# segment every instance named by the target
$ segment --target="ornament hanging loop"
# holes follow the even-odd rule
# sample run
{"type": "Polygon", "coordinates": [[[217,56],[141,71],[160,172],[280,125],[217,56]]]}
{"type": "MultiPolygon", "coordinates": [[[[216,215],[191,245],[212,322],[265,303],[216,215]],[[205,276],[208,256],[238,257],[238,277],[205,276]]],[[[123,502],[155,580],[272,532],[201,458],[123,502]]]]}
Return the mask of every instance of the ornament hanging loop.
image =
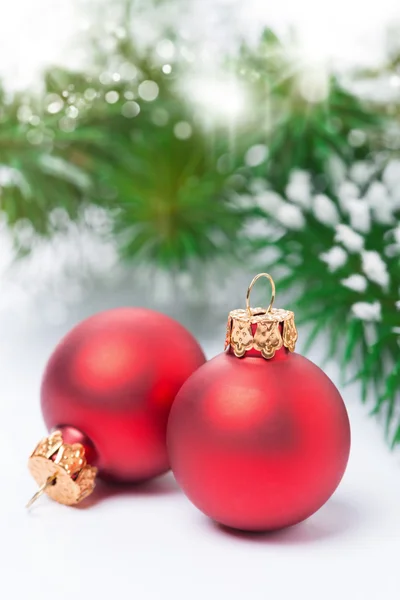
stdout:
{"type": "Polygon", "coordinates": [[[253,287],[257,280],[263,277],[267,278],[271,285],[271,299],[268,307],[266,311],[268,313],[270,313],[275,299],[275,284],[273,278],[267,273],[260,273],[254,277],[249,286],[247,291],[246,298],[246,308],[250,319],[252,315],[250,304],[250,294],[253,287]]]}
{"type": "Polygon", "coordinates": [[[32,497],[26,505],[26,508],[29,509],[33,504],[37,500],[45,493],[48,487],[55,484],[56,482],[56,475],[51,475],[53,476],[49,476],[39,489],[32,497]]]}

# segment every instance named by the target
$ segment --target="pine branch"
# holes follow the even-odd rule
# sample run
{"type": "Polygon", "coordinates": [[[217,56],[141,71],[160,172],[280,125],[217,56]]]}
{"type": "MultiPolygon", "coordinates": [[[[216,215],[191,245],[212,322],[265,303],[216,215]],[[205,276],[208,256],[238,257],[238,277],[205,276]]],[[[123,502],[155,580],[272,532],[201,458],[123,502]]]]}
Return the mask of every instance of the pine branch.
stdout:
{"type": "Polygon", "coordinates": [[[375,396],[374,414],[384,414],[387,434],[393,445],[400,443],[399,398],[400,168],[386,142],[400,112],[400,103],[391,109],[358,99],[330,72],[311,73],[271,30],[265,31],[256,50],[243,43],[235,56],[226,57],[225,70],[246,90],[247,110],[234,127],[216,122],[206,128],[196,105],[183,93],[181,83],[196,75],[195,66],[180,53],[184,44],[177,31],[160,31],[160,39],[173,40],[176,51],[165,72],[154,47],[141,48],[130,29],[140,6],[127,0],[116,32],[93,34],[93,63],[88,72],[72,73],[55,67],[46,74],[43,94],[19,94],[11,100],[0,88],[0,208],[6,215],[20,252],[29,252],[33,233],[47,237],[63,226],[63,215],[78,222],[88,205],[100,206],[107,214],[122,258],[154,264],[172,271],[187,269],[198,261],[210,262],[221,256],[240,259],[256,269],[257,255],[271,245],[278,258],[267,267],[283,273],[279,287],[296,290],[299,319],[311,323],[310,345],[323,330],[328,332],[330,358],[340,353],[344,379],[356,365],[364,399],[375,396]],[[102,35],[110,36],[104,45],[102,35]]]}

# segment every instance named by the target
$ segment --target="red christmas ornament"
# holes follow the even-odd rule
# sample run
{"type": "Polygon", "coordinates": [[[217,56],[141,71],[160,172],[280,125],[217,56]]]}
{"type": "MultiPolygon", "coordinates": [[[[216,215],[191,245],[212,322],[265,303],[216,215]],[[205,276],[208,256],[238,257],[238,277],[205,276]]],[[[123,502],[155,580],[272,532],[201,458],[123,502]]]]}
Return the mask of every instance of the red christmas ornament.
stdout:
{"type": "Polygon", "coordinates": [[[160,475],[170,469],[166,448],[166,425],[172,403],[183,382],[205,361],[204,354],[195,339],[182,325],[165,315],[143,308],[121,308],[100,313],[78,324],[59,344],[50,358],[44,374],[41,392],[41,402],[44,419],[49,430],[58,430],[40,443],[30,459],[30,468],[37,482],[54,499],[67,504],[73,504],[92,491],[94,479],[97,469],[102,478],[119,482],[137,482],[160,475]]]}
{"type": "Polygon", "coordinates": [[[178,482],[191,501],[203,512],[219,523],[242,530],[263,531],[286,527],[304,520],[320,508],[334,492],[344,474],[350,450],[350,428],[346,409],[338,390],[322,370],[301,355],[292,353],[297,337],[293,312],[272,308],[275,286],[269,274],[259,274],[250,284],[247,297],[247,309],[232,311],[228,319],[227,340],[228,352],[221,354],[198,369],[185,383],[178,394],[171,411],[167,431],[167,442],[171,467],[178,482]],[[273,291],[271,303],[268,309],[249,309],[249,294],[253,285],[260,276],[269,277],[273,291]]]}

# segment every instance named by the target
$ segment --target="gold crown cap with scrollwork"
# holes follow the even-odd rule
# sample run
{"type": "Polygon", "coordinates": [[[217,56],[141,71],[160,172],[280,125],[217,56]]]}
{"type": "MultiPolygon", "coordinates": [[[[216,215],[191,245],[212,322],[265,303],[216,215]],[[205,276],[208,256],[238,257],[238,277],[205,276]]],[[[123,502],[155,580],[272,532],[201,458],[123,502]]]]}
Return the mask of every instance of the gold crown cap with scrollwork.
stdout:
{"type": "Polygon", "coordinates": [[[298,336],[293,311],[272,308],[275,295],[275,285],[270,275],[262,272],[253,279],[248,289],[246,299],[246,309],[236,309],[229,313],[226,333],[225,350],[229,347],[237,357],[242,358],[249,350],[254,349],[260,352],[263,358],[270,359],[274,357],[276,351],[284,347],[293,353],[298,336]],[[268,308],[251,308],[249,302],[250,293],[254,283],[261,277],[269,278],[272,288],[271,302],[268,308]],[[253,334],[254,325],[257,325],[253,334]]]}
{"type": "Polygon", "coordinates": [[[57,430],[41,440],[30,457],[28,465],[32,476],[40,487],[45,487],[45,491],[53,500],[66,505],[75,505],[92,493],[95,486],[95,479],[98,469],[87,464],[84,447],[81,443],[68,444],[64,442],[61,431],[57,430]]]}

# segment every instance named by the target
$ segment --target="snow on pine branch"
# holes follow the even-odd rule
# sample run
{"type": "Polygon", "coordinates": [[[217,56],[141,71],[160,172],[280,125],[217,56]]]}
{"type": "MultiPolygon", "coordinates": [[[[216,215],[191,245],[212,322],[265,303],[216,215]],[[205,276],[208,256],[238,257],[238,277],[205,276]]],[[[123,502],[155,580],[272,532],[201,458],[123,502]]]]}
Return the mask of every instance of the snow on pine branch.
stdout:
{"type": "MultiPolygon", "coordinates": [[[[261,210],[265,212],[269,223],[272,219],[291,237],[299,240],[299,261],[303,261],[303,271],[307,269],[305,253],[309,245],[307,234],[311,229],[316,233],[319,245],[326,245],[325,249],[318,252],[318,259],[326,265],[327,276],[337,276],[337,283],[349,291],[348,313],[356,319],[371,323],[387,319],[393,321],[393,316],[400,307],[400,226],[398,221],[400,213],[400,160],[392,159],[382,171],[379,164],[364,161],[355,163],[336,187],[335,194],[331,196],[326,193],[314,190],[312,174],[298,170],[292,171],[283,196],[258,184],[253,186],[254,199],[261,210]],[[355,294],[360,297],[356,301],[355,294]]],[[[285,242],[285,234],[276,241],[278,247],[285,242]]],[[[398,336],[398,327],[394,326],[391,331],[398,336]]]]}

